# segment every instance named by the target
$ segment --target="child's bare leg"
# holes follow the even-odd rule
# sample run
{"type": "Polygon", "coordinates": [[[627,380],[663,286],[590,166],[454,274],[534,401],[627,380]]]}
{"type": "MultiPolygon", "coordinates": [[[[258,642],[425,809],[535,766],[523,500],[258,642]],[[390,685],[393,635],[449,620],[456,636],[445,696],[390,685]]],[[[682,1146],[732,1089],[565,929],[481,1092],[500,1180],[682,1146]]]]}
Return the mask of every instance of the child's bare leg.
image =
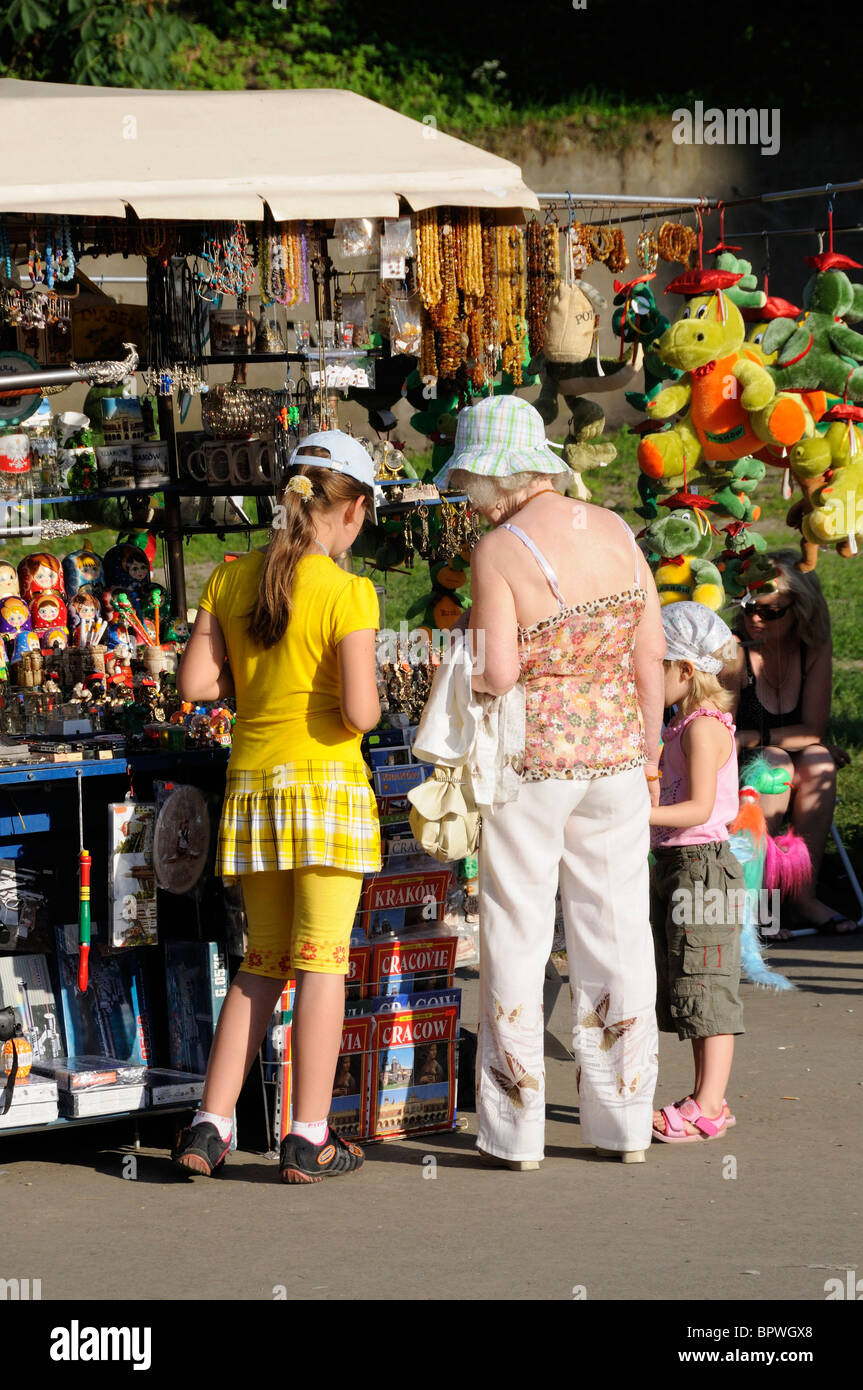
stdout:
{"type": "Polygon", "coordinates": [[[300,1123],[313,1123],[323,1120],[330,1113],[334,1079],[341,1042],[345,1010],[345,992],[344,975],[296,970],[297,981],[292,1030],[293,1100],[293,1118],[300,1123]]]}
{"type": "Polygon", "coordinates": [[[708,1118],[715,1118],[721,1113],[730,1077],[734,1050],[734,1035],[729,1034],[700,1039],[702,1056],[701,1076],[692,1095],[708,1118]]]}
{"type": "Polygon", "coordinates": [[[224,1117],[231,1117],[244,1081],[252,1062],[262,1043],[268,1023],[284,986],[283,980],[261,976],[240,970],[233,981],[221,1010],[208,1063],[206,1079],[200,1109],[224,1117]]]}

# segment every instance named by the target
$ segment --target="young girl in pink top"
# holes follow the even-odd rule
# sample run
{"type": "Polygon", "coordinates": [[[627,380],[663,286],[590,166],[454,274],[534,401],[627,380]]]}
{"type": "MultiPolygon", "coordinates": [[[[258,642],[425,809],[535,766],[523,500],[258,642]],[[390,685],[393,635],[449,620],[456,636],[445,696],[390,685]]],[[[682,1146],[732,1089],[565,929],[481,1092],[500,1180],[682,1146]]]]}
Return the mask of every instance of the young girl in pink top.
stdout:
{"type": "Polygon", "coordinates": [[[692,1040],[696,1081],[689,1096],[654,1113],[654,1138],[666,1143],[699,1142],[720,1136],[734,1121],[725,1098],[733,1058],[734,1036],[744,1031],[739,991],[744,885],[742,869],[728,847],[728,825],[738,810],[738,772],[730,694],[719,684],[718,675],[733,658],[733,636],[724,622],[702,604],[682,602],[664,606],[661,616],[666,639],[665,704],[677,710],[664,732],[660,802],[650,813],[652,851],[655,861],[651,876],[651,922],[655,943],[658,981],[657,1010],[659,1028],[692,1040]]]}

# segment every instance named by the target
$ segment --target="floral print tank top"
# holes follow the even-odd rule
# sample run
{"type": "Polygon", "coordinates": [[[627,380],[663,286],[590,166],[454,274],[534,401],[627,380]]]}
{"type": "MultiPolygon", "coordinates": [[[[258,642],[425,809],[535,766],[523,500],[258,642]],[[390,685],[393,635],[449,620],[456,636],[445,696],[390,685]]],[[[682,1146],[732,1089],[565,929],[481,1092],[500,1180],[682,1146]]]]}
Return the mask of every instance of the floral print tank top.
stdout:
{"type": "MultiPolygon", "coordinates": [[[[633,654],[636,632],[647,594],[638,583],[638,569],[630,589],[566,607],[551,566],[532,541],[514,526],[504,524],[533,551],[558,601],[559,613],[518,631],[522,674],[526,689],[526,727],[523,777],[525,781],[556,779],[588,780],[640,766],[647,760],[643,723],[637,699],[633,654]]],[[[638,552],[632,532],[621,517],[637,558],[638,552]]]]}

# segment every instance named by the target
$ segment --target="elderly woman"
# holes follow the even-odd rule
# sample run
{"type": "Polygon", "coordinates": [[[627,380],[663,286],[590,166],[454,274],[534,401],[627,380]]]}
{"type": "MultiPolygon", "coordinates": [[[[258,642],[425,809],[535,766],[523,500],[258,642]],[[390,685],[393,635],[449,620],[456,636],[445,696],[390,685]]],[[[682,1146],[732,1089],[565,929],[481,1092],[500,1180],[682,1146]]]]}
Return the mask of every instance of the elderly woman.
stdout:
{"type": "Polygon", "coordinates": [[[484,668],[473,676],[474,689],[501,696],[523,679],[526,689],[526,731],[523,778],[517,799],[483,818],[480,864],[481,999],[477,1071],[478,1147],[483,1155],[516,1169],[537,1168],[544,1152],[543,976],[553,939],[556,891],[561,888],[573,1003],[573,1031],[582,1136],[603,1154],[639,1162],[650,1143],[657,1054],[655,965],[649,919],[648,863],[650,806],[657,803],[664,651],[659,602],[649,569],[624,521],[612,511],[568,499],[562,492],[573,476],[548,447],[539,413],[520,397],[492,397],[460,413],[453,456],[436,481],[463,490],[492,527],[473,552],[471,629],[484,631],[484,668]]]}
{"type": "MultiPolygon", "coordinates": [[[[741,767],[747,753],[762,753],[770,762],[788,772],[789,789],[779,794],[760,797],[769,833],[777,834],[789,809],[792,828],[806,840],[812,858],[813,875],[807,896],[796,904],[797,925],[815,927],[823,934],[844,934],[856,931],[857,924],[815,897],[818,873],[833,815],[836,796],[836,771],[850,762],[847,753],[824,739],[831,709],[832,649],[829,612],[816,574],[796,570],[797,553],[783,550],[770,556],[778,571],[775,590],[744,606],[737,630],[739,641],[737,662],[731,681],[738,701],[735,719],[741,767]]],[[[786,939],[791,934],[783,928],[778,939],[786,939]]]]}

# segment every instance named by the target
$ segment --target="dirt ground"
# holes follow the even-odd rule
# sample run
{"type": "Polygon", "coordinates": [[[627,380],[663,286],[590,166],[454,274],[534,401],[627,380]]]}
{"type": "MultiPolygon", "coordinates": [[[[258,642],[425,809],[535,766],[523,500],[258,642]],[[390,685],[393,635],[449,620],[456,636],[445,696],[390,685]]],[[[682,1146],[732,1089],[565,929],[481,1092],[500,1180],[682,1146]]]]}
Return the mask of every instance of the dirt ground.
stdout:
{"type": "MultiPolygon", "coordinates": [[[[371,1147],[362,1174],[306,1188],[280,1186],[272,1160],[238,1150],[220,1180],[175,1178],[164,1149],[143,1147],[137,1154],[137,1178],[128,1180],[129,1131],[118,1125],[0,1140],[0,1203],[16,1220],[5,1225],[0,1277],[41,1278],[43,1299],[176,1300],[534,1299],[547,1300],[825,1300],[825,1281],[862,1269],[859,1175],[863,935],[844,939],[805,938],[774,949],[771,962],[794,978],[796,991],[777,995],[744,986],[747,1034],[740,1041],[729,1097],[739,1124],[718,1141],[679,1148],[655,1144],[643,1166],[625,1166],[600,1160],[580,1144],[573,1064],[562,1059],[560,1042],[549,1040],[547,1154],[540,1171],[523,1174],[487,1169],[474,1154],[475,1114],[467,1131],[371,1147]]],[[[687,1046],[666,1035],[661,1039],[659,1103],[684,1095],[691,1084],[687,1046]]],[[[549,1023],[556,1040],[567,1037],[568,989],[563,988],[549,1023]]],[[[464,1023],[475,1025],[476,978],[465,980],[464,1023]]],[[[155,1143],[153,1130],[142,1127],[142,1144],[155,1143]]]]}

